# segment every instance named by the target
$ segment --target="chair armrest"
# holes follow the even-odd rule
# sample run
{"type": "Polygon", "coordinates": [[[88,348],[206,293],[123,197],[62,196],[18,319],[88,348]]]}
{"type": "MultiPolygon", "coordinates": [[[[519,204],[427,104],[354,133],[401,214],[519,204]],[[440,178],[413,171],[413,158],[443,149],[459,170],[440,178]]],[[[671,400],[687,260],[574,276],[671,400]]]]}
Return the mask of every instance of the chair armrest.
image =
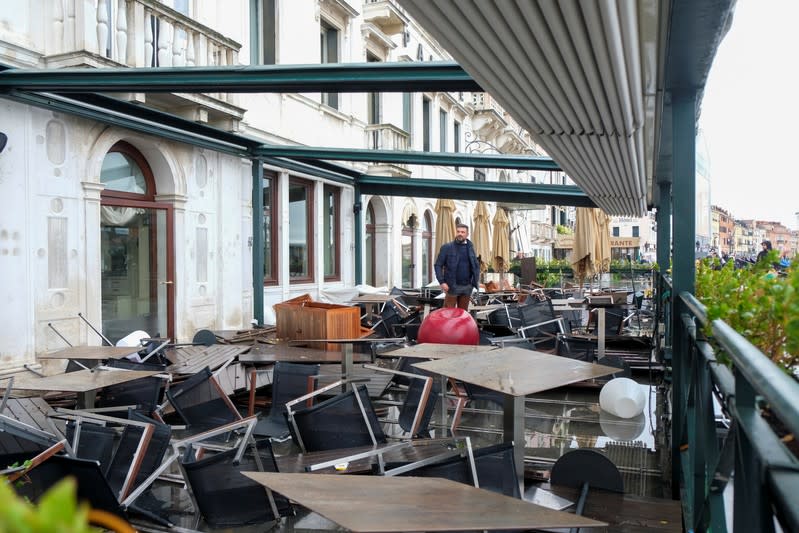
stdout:
{"type": "Polygon", "coordinates": [[[7,479],[8,483],[12,483],[21,477],[25,475],[32,469],[41,464],[54,455],[64,450],[66,446],[66,440],[64,439],[54,444],[30,460],[28,464],[21,469],[8,474],[7,479]]]}
{"type": "Polygon", "coordinates": [[[328,385],[309,393],[285,403],[287,409],[290,413],[292,412],[291,407],[299,403],[317,396],[320,394],[345,384],[350,383],[356,383],[369,381],[368,378],[353,378],[347,379],[338,380],[328,385]]]}
{"type": "Polygon", "coordinates": [[[366,369],[374,370],[378,372],[388,373],[396,375],[399,375],[410,378],[423,379],[429,379],[429,376],[420,375],[394,369],[387,368],[378,366],[371,364],[363,364],[362,367],[366,369]]]}
{"type": "Polygon", "coordinates": [[[523,338],[525,336],[525,332],[530,329],[537,328],[541,326],[553,323],[557,323],[561,333],[565,333],[565,329],[563,323],[563,318],[559,317],[530,325],[517,328],[517,332],[521,333],[523,338]]]}
{"type": "Polygon", "coordinates": [[[433,378],[429,376],[420,375],[397,370],[384,368],[364,363],[363,367],[376,371],[400,375],[410,378],[414,378],[424,380],[425,382],[419,401],[412,426],[411,431],[411,437],[417,434],[421,420],[429,398],[433,383],[433,378]]]}

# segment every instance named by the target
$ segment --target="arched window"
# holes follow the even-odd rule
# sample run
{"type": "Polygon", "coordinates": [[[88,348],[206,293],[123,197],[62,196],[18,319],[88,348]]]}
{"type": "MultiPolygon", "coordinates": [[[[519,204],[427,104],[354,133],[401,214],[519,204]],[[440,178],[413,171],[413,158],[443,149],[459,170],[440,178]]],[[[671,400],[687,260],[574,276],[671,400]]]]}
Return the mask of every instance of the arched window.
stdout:
{"type": "Polygon", "coordinates": [[[126,142],[119,142],[113,146],[104,158],[101,169],[100,181],[105,187],[101,196],[105,197],[124,198],[153,201],[155,194],[155,185],[152,171],[140,152],[126,142]]]}

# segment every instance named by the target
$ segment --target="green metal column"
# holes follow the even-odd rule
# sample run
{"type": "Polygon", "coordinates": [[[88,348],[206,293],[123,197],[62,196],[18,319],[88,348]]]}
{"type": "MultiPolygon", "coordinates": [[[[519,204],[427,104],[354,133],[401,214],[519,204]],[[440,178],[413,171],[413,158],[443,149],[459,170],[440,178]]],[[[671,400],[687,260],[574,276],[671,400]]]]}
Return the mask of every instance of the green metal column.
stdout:
{"type": "Polygon", "coordinates": [[[359,185],[355,184],[353,193],[354,235],[354,253],[355,285],[363,283],[363,267],[362,263],[363,245],[363,234],[362,199],[359,185]]]}
{"type": "Polygon", "coordinates": [[[688,333],[682,323],[682,315],[687,310],[678,295],[684,291],[694,294],[695,284],[695,188],[696,165],[695,161],[696,133],[696,113],[697,95],[694,89],[672,93],[673,138],[673,218],[680,223],[674,225],[672,270],[673,290],[672,331],[673,335],[672,376],[673,382],[672,444],[672,498],[680,499],[680,477],[681,470],[680,447],[683,443],[682,429],[685,425],[685,415],[690,349],[690,343],[687,338],[688,333]]]}
{"type": "Polygon", "coordinates": [[[672,217],[671,182],[668,180],[658,181],[659,191],[659,201],[656,214],[657,234],[657,255],[656,259],[661,273],[668,271],[671,254],[671,223],[672,217]]]}
{"type": "Polygon", "coordinates": [[[252,211],[253,229],[252,236],[253,300],[253,315],[259,326],[264,324],[264,288],[263,284],[264,272],[264,223],[263,194],[263,179],[264,175],[262,162],[257,159],[252,159],[252,211]]]}

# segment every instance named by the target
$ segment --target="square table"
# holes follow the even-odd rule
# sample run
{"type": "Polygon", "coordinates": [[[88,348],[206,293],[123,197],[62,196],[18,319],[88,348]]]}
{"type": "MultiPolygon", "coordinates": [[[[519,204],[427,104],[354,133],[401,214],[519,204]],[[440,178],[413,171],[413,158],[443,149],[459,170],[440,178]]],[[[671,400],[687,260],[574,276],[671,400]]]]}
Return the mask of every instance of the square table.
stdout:
{"type": "Polygon", "coordinates": [[[459,356],[466,354],[481,353],[498,350],[497,346],[489,345],[472,345],[450,344],[426,343],[422,343],[381,353],[381,357],[403,357],[427,359],[442,359],[459,356]]]}
{"type": "MultiPolygon", "coordinates": [[[[382,357],[403,357],[423,359],[444,359],[454,357],[458,357],[468,354],[483,353],[498,350],[498,347],[494,345],[472,345],[428,343],[421,343],[378,354],[382,357]]],[[[439,423],[441,428],[442,436],[446,436],[447,420],[447,405],[446,390],[447,376],[441,375],[440,391],[439,396],[439,423]]]]}
{"type": "Polygon", "coordinates": [[[601,527],[608,524],[577,515],[551,509],[447,479],[436,478],[298,474],[259,472],[242,472],[246,476],[336,523],[354,532],[447,531],[471,531],[521,529],[585,527],[601,527]]]}
{"type": "MultiPolygon", "coordinates": [[[[519,483],[523,486],[524,474],[524,416],[525,396],[577,382],[619,372],[617,368],[585,362],[550,354],[514,347],[510,347],[482,353],[470,353],[462,356],[413,364],[418,368],[503,393],[505,397],[503,430],[505,441],[514,443],[514,457],[519,483]]],[[[522,495],[524,490],[520,487],[522,495]]]]}
{"type": "MultiPolygon", "coordinates": [[[[352,377],[353,373],[352,362],[365,363],[371,362],[371,356],[367,354],[349,352],[350,357],[348,359],[346,351],[330,351],[294,346],[290,346],[286,344],[269,344],[255,343],[248,352],[243,353],[238,356],[239,362],[243,364],[260,365],[270,365],[277,361],[297,363],[341,363],[341,377],[352,377]]],[[[250,415],[254,414],[254,408],[257,371],[250,373],[250,388],[248,406],[248,411],[250,415]]]]}
{"type": "Polygon", "coordinates": [[[156,371],[134,371],[119,369],[97,369],[93,370],[84,370],[38,378],[26,379],[22,378],[14,381],[13,389],[54,392],[53,391],[78,393],[78,405],[82,408],[89,408],[93,406],[93,392],[107,386],[123,383],[141,378],[155,375],[161,373],[156,371]]]}

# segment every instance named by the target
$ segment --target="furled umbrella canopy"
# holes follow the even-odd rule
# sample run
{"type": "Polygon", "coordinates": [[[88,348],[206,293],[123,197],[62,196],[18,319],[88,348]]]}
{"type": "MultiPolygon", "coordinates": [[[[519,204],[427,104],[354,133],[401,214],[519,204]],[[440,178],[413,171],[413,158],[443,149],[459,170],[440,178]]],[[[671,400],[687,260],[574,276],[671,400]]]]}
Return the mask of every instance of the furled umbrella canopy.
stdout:
{"type": "Polygon", "coordinates": [[[584,279],[608,270],[610,262],[610,251],[609,218],[604,212],[597,208],[577,208],[576,213],[574,240],[574,244],[570,261],[576,278],[581,286],[584,279]]]}
{"type": "Polygon", "coordinates": [[[485,272],[491,259],[490,225],[488,209],[483,201],[478,201],[473,216],[473,225],[470,238],[474,246],[475,252],[479,259],[481,264],[481,272],[485,272]]]}
{"type": "Polygon", "coordinates": [[[498,208],[493,219],[493,238],[492,242],[493,256],[493,265],[494,269],[500,272],[506,272],[509,267],[510,254],[509,245],[509,221],[503,208],[498,208]]]}
{"type": "Polygon", "coordinates": [[[436,216],[436,223],[435,227],[436,235],[436,252],[437,254],[443,244],[450,242],[455,239],[455,226],[454,217],[455,205],[453,200],[449,199],[439,199],[436,204],[435,208],[436,216]]]}

